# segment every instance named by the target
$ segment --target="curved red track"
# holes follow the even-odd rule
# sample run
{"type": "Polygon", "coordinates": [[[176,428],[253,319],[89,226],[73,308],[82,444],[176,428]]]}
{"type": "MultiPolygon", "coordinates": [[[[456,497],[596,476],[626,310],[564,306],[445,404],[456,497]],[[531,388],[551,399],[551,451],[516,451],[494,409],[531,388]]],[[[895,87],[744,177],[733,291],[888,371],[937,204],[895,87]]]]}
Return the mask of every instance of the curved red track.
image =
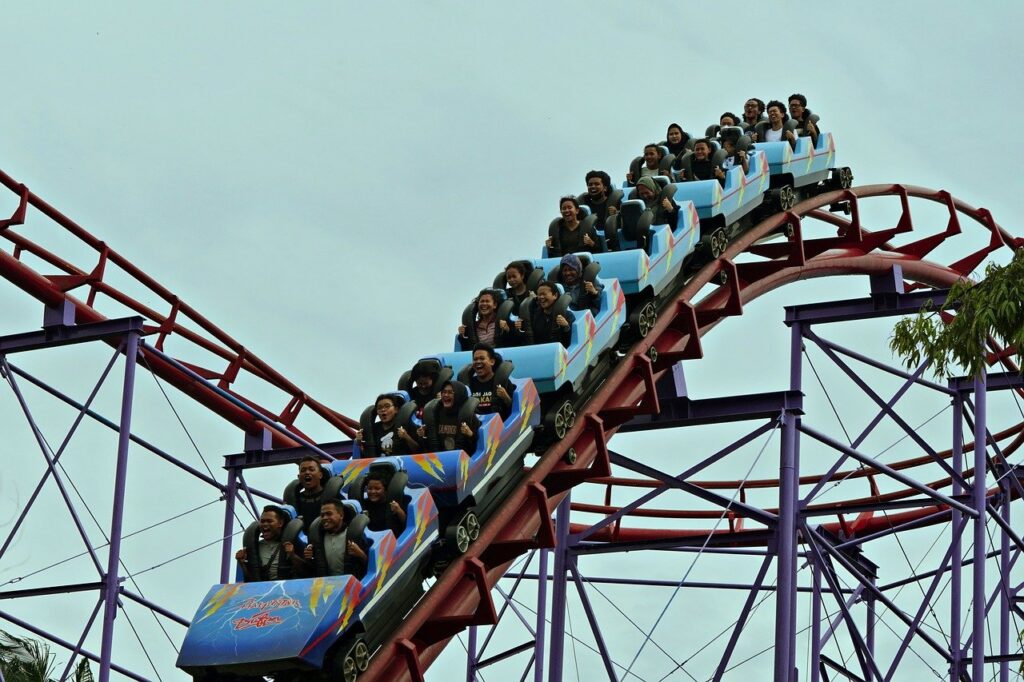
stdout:
{"type": "MultiPolygon", "coordinates": [[[[662,311],[650,335],[633,347],[583,409],[568,437],[551,447],[526,474],[523,484],[505,501],[467,553],[451,565],[373,660],[360,680],[418,680],[454,634],[471,625],[494,623],[497,614],[489,592],[516,556],[532,548],[552,546],[555,538],[550,516],[569,488],[584,482],[644,486],[649,482],[610,477],[608,442],[620,426],[637,414],[652,414],[660,410],[654,382],[678,360],[701,358],[700,338],[727,317],[743,314],[743,306],[761,295],[796,280],[848,274],[884,274],[898,263],[912,286],[942,287],[969,273],[991,253],[1006,246],[1021,247],[1024,241],[1007,234],[984,209],[975,209],[944,192],[899,185],[874,185],[822,194],[763,221],[733,243],[722,257],[703,268],[662,311]],[[961,233],[964,217],[989,232],[988,244],[945,266],[924,260],[935,248],[961,233]],[[948,208],[949,219],[944,229],[895,247],[890,242],[914,229],[910,198],[935,202],[948,208]],[[860,223],[860,202],[875,197],[897,197],[902,205],[901,217],[893,228],[868,232],[860,223]],[[835,234],[818,238],[804,237],[807,218],[835,228],[835,234]],[[789,224],[794,234],[785,243],[755,243],[789,224]],[[701,290],[724,270],[728,281],[694,304],[701,290]],[[824,210],[835,202],[850,202],[851,218],[841,218],[824,210]],[[741,252],[762,258],[757,262],[734,263],[741,252]],[[571,447],[577,456],[571,465],[564,456],[571,447]]],[[[157,349],[170,337],[224,360],[224,368],[189,367],[227,391],[242,372],[280,389],[288,398],[281,410],[264,409],[234,392],[240,400],[306,438],[292,426],[304,407],[333,427],[351,436],[356,422],[313,399],[153,279],[2,172],[0,181],[19,196],[19,206],[10,219],[0,221],[0,235],[14,245],[12,254],[0,249],[0,274],[48,306],[56,308],[70,301],[80,322],[102,320],[103,296],[144,316],[157,349]],[[14,230],[26,220],[30,206],[96,252],[96,263],[78,267],[14,230]],[[115,267],[165,303],[166,311],[154,310],[120,291],[103,279],[108,268],[115,267]],[[43,276],[25,262],[29,255],[57,273],[43,276]]],[[[256,433],[263,427],[249,413],[167,363],[150,358],[151,370],[248,433],[256,433]]],[[[942,509],[930,507],[881,518],[861,515],[852,531],[867,534],[899,522],[922,518],[942,509]]],[[[621,541],[645,537],[645,530],[612,527],[593,539],[621,541]]],[[[1000,433],[1000,438],[1015,438],[1007,448],[1019,447],[1023,424],[1000,433]]],[[[832,505],[840,515],[843,504],[884,500],[900,492],[832,505]]],[[[706,482],[707,488],[737,488],[740,481],[706,482]]],[[[275,433],[274,447],[296,445],[296,441],[275,433]]],[[[745,487],[774,487],[777,481],[745,481],[745,487]]],[[[744,531],[734,532],[729,542],[745,543],[744,531]]],[[[609,514],[615,507],[586,509],[578,504],[577,509],[609,514]]],[[[894,466],[915,467],[915,459],[894,466]]]]}

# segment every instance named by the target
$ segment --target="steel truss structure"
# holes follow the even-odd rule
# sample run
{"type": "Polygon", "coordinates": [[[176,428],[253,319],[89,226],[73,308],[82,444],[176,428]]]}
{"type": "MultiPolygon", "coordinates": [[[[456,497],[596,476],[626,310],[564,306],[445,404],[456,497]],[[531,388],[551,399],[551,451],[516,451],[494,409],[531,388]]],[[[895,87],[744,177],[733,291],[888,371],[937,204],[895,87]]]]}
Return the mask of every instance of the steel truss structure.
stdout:
{"type": "Polygon", "coordinates": [[[620,508],[570,503],[567,495],[558,508],[554,550],[540,550],[539,569],[528,573],[530,562],[508,576],[513,588],[500,592],[504,607],[529,626],[530,641],[492,654],[474,627],[468,638],[467,682],[477,680],[489,667],[517,654],[529,655],[523,678],[562,681],[567,635],[565,624],[568,596],[575,594],[589,626],[589,635],[609,680],[640,678],[614,658],[587,586],[607,584],[747,592],[725,622],[730,638],[718,646],[719,657],[713,668],[688,671],[691,679],[725,679],[750,616],[763,592],[774,596],[774,680],[897,680],[913,644],[922,644],[945,680],[1010,679],[1020,662],[1022,570],[1014,571],[1024,545],[1011,523],[1011,502],[1022,497],[1021,466],[1008,463],[1020,440],[1020,426],[997,435],[987,431],[986,406],[990,392],[1024,390],[1024,379],[1018,371],[951,380],[944,387],[898,367],[889,366],[825,338],[821,327],[836,322],[918,313],[926,297],[941,306],[946,291],[904,293],[898,267],[891,277],[874,277],[872,297],[786,308],[786,323],[791,329],[789,390],[702,400],[687,397],[679,368],[672,382],[662,382],[661,412],[632,420],[621,431],[687,427],[720,422],[752,421],[757,426],[705,459],[691,464],[681,473],[660,470],[613,452],[609,462],[644,479],[607,478],[596,483],[647,487],[648,491],[620,508]],[[809,425],[804,400],[804,344],[813,342],[877,403],[877,414],[850,445],[809,425]],[[596,554],[668,551],[727,555],[735,562],[753,562],[757,574],[752,583],[736,582],[732,573],[722,581],[657,581],[643,578],[582,576],[579,563],[596,554]],[[710,465],[736,456],[741,446],[771,429],[781,433],[775,507],[764,508],[712,492],[696,478],[710,465]],[[622,529],[617,526],[672,489],[710,503],[730,516],[730,532],[622,529]],[[879,585],[879,566],[871,558],[875,544],[897,534],[941,523],[949,548],[936,563],[879,585]],[[899,414],[898,403],[914,385],[946,396],[954,407],[946,427],[952,448],[936,453],[899,414]],[[894,421],[927,452],[919,462],[889,465],[857,448],[884,417],[894,421]],[[872,497],[827,504],[813,504],[827,484],[852,477],[887,478],[902,489],[883,495],[873,479],[872,497]],[[849,366],[850,359],[862,361],[902,379],[902,386],[886,401],[849,366]],[[817,441],[835,454],[824,473],[802,477],[800,462],[801,443],[817,441]],[[950,595],[942,604],[948,632],[937,638],[924,621],[937,615],[934,601],[943,582],[950,595]],[[515,595],[524,580],[538,581],[536,615],[526,613],[515,595]],[[888,628],[900,643],[883,653],[875,646],[880,622],[889,616],[901,629],[888,628]],[[943,481],[926,481],[903,472],[926,462],[949,473],[943,481]],[[893,593],[914,582],[926,585],[910,610],[895,601],[893,593]],[[825,654],[827,642],[840,636],[847,641],[850,663],[825,654]],[[809,668],[802,670],[797,663],[798,633],[806,633],[809,668]],[[572,523],[572,511],[604,514],[598,523],[572,523]],[[797,594],[803,594],[811,617],[798,625],[797,594]],[[859,529],[884,512],[885,527],[867,533],[859,529]],[[738,530],[741,519],[760,525],[758,530],[738,530]],[[827,516],[839,516],[837,523],[820,523],[827,516]],[[1008,435],[1016,436],[1008,447],[1000,445],[1008,435]]]}
{"type": "MultiPolygon", "coordinates": [[[[1024,245],[1001,229],[987,212],[956,201],[948,193],[898,185],[880,185],[826,193],[760,222],[690,280],[676,298],[664,306],[652,332],[629,351],[583,409],[568,436],[541,455],[464,556],[453,562],[372,661],[362,680],[419,679],[452,638],[468,629],[467,679],[480,678],[491,664],[520,654],[531,659],[534,679],[562,680],[569,594],[578,594],[608,679],[630,678],[615,661],[588,593],[594,584],[626,579],[585,575],[579,568],[583,557],[642,550],[715,555],[753,562],[757,576],[750,581],[627,580],[634,583],[699,589],[726,588],[745,591],[727,641],[702,679],[724,678],[761,593],[774,596],[774,679],[892,679],[920,645],[949,680],[982,679],[991,665],[1005,681],[1020,658],[1012,637],[1020,610],[1015,568],[1023,544],[1011,521],[1011,502],[1022,494],[1017,466],[1011,463],[1024,423],[992,433],[988,427],[989,394],[1022,390],[1016,370],[941,385],[924,379],[924,367],[909,373],[830,340],[819,331],[832,322],[911,313],[1000,248],[1024,245]],[[688,396],[678,363],[702,357],[701,337],[759,295],[799,279],[840,274],[872,275],[871,298],[789,308],[791,381],[788,390],[753,395],[696,399],[688,396]],[[724,423],[754,423],[752,431],[676,473],[610,449],[609,440],[618,432],[724,423]],[[846,440],[814,425],[821,406],[806,405],[802,352],[806,344],[817,347],[876,404],[877,414],[862,435],[846,440]],[[945,530],[949,548],[935,565],[883,583],[880,557],[870,555],[876,543],[934,524],[945,530]],[[537,585],[538,614],[528,641],[491,655],[479,629],[520,608],[500,582],[506,576],[537,585]],[[779,436],[777,479],[705,481],[696,476],[769,431],[779,436]],[[901,414],[896,405],[910,388],[923,388],[947,396],[953,408],[946,450],[931,446],[901,414]],[[649,511],[645,505],[669,491],[701,502],[702,510],[676,509],[678,519],[718,519],[728,527],[643,528],[626,522],[649,511]],[[861,445],[882,418],[895,422],[924,453],[913,459],[882,460],[861,445]],[[935,248],[962,233],[961,217],[984,228],[989,243],[945,267],[924,260],[935,248]],[[893,242],[914,231],[911,198],[945,207],[949,220],[943,229],[898,246],[893,242]],[[895,226],[872,231],[861,224],[862,202],[877,197],[896,198],[902,208],[895,226]],[[573,488],[595,485],[647,491],[624,505],[572,502],[573,488]],[[849,365],[854,360],[901,378],[903,386],[888,399],[849,365]],[[810,605],[809,666],[798,663],[799,605],[810,605]],[[869,482],[871,495],[824,499],[845,481],[869,482]],[[896,648],[880,646],[878,624],[901,624],[896,648]],[[920,600],[910,608],[892,595],[906,584],[922,585],[920,600]],[[535,572],[508,573],[517,558],[531,552],[540,560],[535,572]],[[944,472],[938,481],[917,475],[915,469],[925,463],[944,472]],[[835,656],[828,647],[843,637],[850,655],[835,656]],[[943,608],[941,634],[924,623],[943,608]],[[832,452],[808,467],[807,452],[832,452]],[[774,500],[754,499],[753,490],[770,490],[774,500]],[[786,240],[762,244],[762,238],[782,232],[786,240]],[[827,211],[829,206],[848,209],[849,219],[827,211]],[[599,516],[598,521],[579,522],[573,514],[599,516]],[[639,477],[612,476],[622,469],[639,477]],[[832,234],[813,234],[824,225],[832,234]]],[[[238,504],[257,509],[256,498],[276,499],[245,484],[245,470],[292,461],[311,451],[329,460],[349,453],[347,441],[316,444],[293,424],[303,405],[337,432],[350,435],[355,422],[312,399],[102,243],[4,174],[0,180],[19,197],[18,210],[0,225],[0,236],[15,245],[12,253],[0,250],[0,274],[45,304],[44,331],[0,338],[0,365],[46,460],[46,471],[0,550],[1,561],[45,484],[56,485],[96,568],[97,580],[0,592],[0,602],[66,592],[97,592],[96,607],[82,632],[70,636],[45,630],[2,609],[0,617],[73,652],[94,659],[104,682],[115,672],[135,681],[149,678],[121,664],[113,624],[127,600],[181,625],[188,620],[128,588],[119,564],[129,443],[134,443],[215,489],[225,499],[220,578],[229,577],[234,513],[238,504]],[[245,451],[225,457],[226,481],[219,481],[131,433],[134,377],[140,363],[244,431],[245,451]],[[106,556],[88,538],[58,464],[64,448],[86,416],[118,432],[116,475],[111,483],[112,512],[106,556]],[[11,363],[8,356],[56,345],[102,341],[117,348],[89,398],[80,403],[11,363]],[[30,207],[97,252],[98,263],[81,268],[14,230],[28,218],[30,207]],[[59,449],[50,449],[23,397],[22,382],[30,382],[79,412],[59,449]],[[107,419],[89,406],[119,356],[126,358],[119,420],[107,419]],[[280,411],[266,409],[233,391],[233,381],[243,371],[284,391],[290,399],[280,411]],[[169,305],[166,313],[137,302],[104,279],[115,265],[169,305]],[[228,361],[226,369],[212,370],[174,358],[163,347],[171,336],[228,361]],[[142,316],[108,319],[100,310],[105,296],[142,316]],[[87,651],[83,645],[102,611],[100,651],[87,651]],[[25,263],[27,255],[61,272],[44,276],[25,263]]],[[[991,361],[1008,364],[1007,353],[994,348],[991,361]]]]}

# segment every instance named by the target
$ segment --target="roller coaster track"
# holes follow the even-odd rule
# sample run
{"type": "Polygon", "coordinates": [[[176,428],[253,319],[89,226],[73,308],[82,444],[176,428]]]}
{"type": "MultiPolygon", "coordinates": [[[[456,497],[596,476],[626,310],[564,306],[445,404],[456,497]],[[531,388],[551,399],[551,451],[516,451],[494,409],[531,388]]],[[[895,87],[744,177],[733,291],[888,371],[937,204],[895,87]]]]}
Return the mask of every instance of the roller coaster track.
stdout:
{"type": "MultiPolygon", "coordinates": [[[[162,351],[169,338],[184,352],[204,353],[225,364],[218,369],[182,361],[185,366],[250,407],[305,440],[309,440],[294,424],[303,408],[351,438],[358,427],[358,422],[313,399],[269,365],[131,262],[5,173],[0,170],[0,182],[18,196],[18,205],[11,217],[0,221],[0,236],[13,244],[12,253],[0,250],[0,275],[63,316],[70,305],[76,323],[99,322],[108,318],[98,308],[116,304],[141,316],[147,321],[146,334],[156,337],[153,346],[162,351]],[[25,224],[29,206],[94,253],[95,262],[83,267],[74,264],[12,228],[25,224]],[[232,391],[232,386],[241,375],[247,375],[282,392],[287,398],[286,404],[278,411],[265,408],[232,391]],[[152,304],[143,303],[110,281],[127,281],[154,299],[152,304]],[[42,268],[49,268],[55,274],[39,274],[42,268]]],[[[259,435],[266,430],[266,424],[228,398],[182,372],[172,364],[152,354],[147,360],[153,372],[247,433],[259,435]]],[[[274,447],[297,446],[301,441],[289,437],[280,430],[271,430],[271,442],[274,447]]]]}
{"type": "MultiPolygon", "coordinates": [[[[744,306],[763,294],[798,280],[844,275],[884,275],[898,264],[910,288],[944,287],[969,274],[995,250],[1024,246],[1024,239],[1014,238],[996,223],[988,211],[967,205],[943,191],[893,184],[866,186],[824,193],[764,220],[734,241],[721,257],[701,268],[661,310],[653,330],[627,352],[581,410],[571,431],[539,457],[465,554],[452,563],[373,659],[360,680],[419,680],[453,635],[470,626],[494,623],[498,615],[490,591],[518,555],[535,548],[553,546],[556,537],[551,515],[570,489],[581,484],[648,486],[650,481],[611,477],[609,440],[634,417],[659,413],[656,383],[677,361],[702,358],[701,337],[729,317],[743,314],[744,306]],[[945,266],[925,260],[933,250],[961,233],[964,223],[975,224],[988,233],[988,244],[945,266]],[[949,216],[945,228],[895,247],[894,239],[914,232],[910,198],[945,205],[949,216]],[[862,203],[873,198],[895,198],[901,203],[900,217],[893,227],[869,230],[861,222],[862,203]],[[846,202],[850,209],[849,219],[829,212],[828,206],[846,202]],[[784,241],[764,242],[764,238],[782,231],[789,235],[784,241]],[[831,231],[825,236],[809,236],[822,224],[831,231]]],[[[162,351],[169,338],[190,351],[201,351],[224,364],[218,369],[182,362],[185,367],[223,390],[216,392],[174,364],[150,355],[146,367],[250,435],[271,434],[270,447],[291,447],[309,439],[293,425],[302,408],[351,437],[358,423],[315,400],[145,273],[1,171],[0,181],[18,196],[18,206],[9,220],[0,220],[0,236],[14,246],[11,254],[0,248],[0,274],[46,305],[49,315],[74,313],[77,323],[108,319],[98,308],[115,303],[142,316],[153,345],[162,351]],[[31,207],[96,254],[87,266],[77,266],[14,229],[25,222],[31,207]],[[262,407],[231,389],[242,373],[284,392],[286,404],[278,411],[262,407]],[[159,303],[145,304],[111,284],[109,274],[114,267],[159,303]],[[265,421],[284,427],[267,432],[265,421]],[[39,274],[45,268],[57,274],[39,274]]],[[[862,514],[847,533],[868,534],[889,525],[921,519],[942,520],[942,506],[932,506],[882,518],[862,514]]],[[[666,530],[608,528],[590,539],[617,542],[666,536],[666,530]]],[[[726,545],[763,543],[763,534],[735,527],[715,539],[726,545]]],[[[898,492],[829,504],[838,517],[848,509],[907,494],[898,492]]],[[[1024,424],[1015,425],[995,435],[1012,453],[1024,438],[1024,424]]],[[[741,481],[707,481],[705,489],[737,489],[741,481]]],[[[612,506],[574,505],[577,510],[607,514],[618,510],[612,506]]],[[[746,487],[778,487],[777,480],[743,481],[746,487]]],[[[1005,354],[996,349],[990,360],[1008,364],[1005,354]]],[[[908,459],[894,468],[910,468],[922,462],[908,459]]],[[[677,531],[704,537],[710,531],[677,531]]],[[[868,475],[850,470],[849,477],[868,475]]]]}

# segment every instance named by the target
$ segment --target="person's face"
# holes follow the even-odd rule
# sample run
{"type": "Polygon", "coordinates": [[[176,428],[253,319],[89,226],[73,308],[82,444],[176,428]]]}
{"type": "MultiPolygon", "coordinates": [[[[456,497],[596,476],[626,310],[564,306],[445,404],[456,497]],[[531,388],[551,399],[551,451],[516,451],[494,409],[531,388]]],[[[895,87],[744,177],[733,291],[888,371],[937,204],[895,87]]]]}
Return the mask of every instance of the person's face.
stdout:
{"type": "Polygon", "coordinates": [[[481,350],[473,351],[472,362],[472,366],[477,377],[482,380],[488,380],[493,374],[494,361],[486,351],[481,350]]]}
{"type": "Polygon", "coordinates": [[[574,203],[567,200],[560,203],[560,211],[562,218],[570,222],[574,222],[577,218],[578,210],[574,203]]]}
{"type": "Polygon", "coordinates": [[[478,297],[477,305],[479,313],[482,315],[487,316],[493,313],[495,309],[495,302],[493,296],[489,294],[483,294],[478,297]]]}
{"type": "Polygon", "coordinates": [[[586,183],[589,196],[596,199],[604,196],[606,190],[602,179],[598,177],[591,177],[586,183]]]}
{"type": "Polygon", "coordinates": [[[736,121],[735,121],[729,116],[722,116],[720,119],[720,126],[733,126],[737,125],[736,121]]]}
{"type": "Polygon", "coordinates": [[[550,309],[557,300],[558,296],[550,287],[545,286],[538,288],[536,296],[537,294],[538,303],[542,310],[546,311],[550,309]]]}
{"type": "Polygon", "coordinates": [[[397,413],[397,409],[393,400],[389,398],[385,398],[378,401],[376,405],[376,412],[381,422],[389,422],[393,420],[397,413]]]}
{"type": "Polygon", "coordinates": [[[637,185],[637,191],[640,198],[646,201],[651,200],[654,196],[654,192],[650,188],[645,185],[637,185]]]}
{"type": "Polygon", "coordinates": [[[259,524],[261,537],[266,541],[277,541],[281,536],[283,528],[283,524],[278,515],[270,511],[263,511],[260,517],[259,524]]]}
{"type": "Polygon", "coordinates": [[[709,146],[705,143],[697,143],[694,148],[694,155],[696,159],[702,161],[707,159],[709,155],[710,151],[709,146]]]}
{"type": "Polygon", "coordinates": [[[454,405],[455,399],[455,393],[454,389],[450,384],[441,389],[440,396],[442,404],[445,408],[450,408],[454,405]]]}
{"type": "Polygon", "coordinates": [[[682,132],[677,128],[673,127],[667,130],[667,139],[669,143],[674,144],[679,143],[682,139],[682,132]]]}
{"type": "Polygon", "coordinates": [[[804,113],[805,108],[798,99],[793,99],[789,101],[789,112],[790,116],[796,119],[801,119],[804,113]]]}
{"type": "Polygon", "coordinates": [[[563,265],[560,269],[560,277],[563,283],[569,286],[575,285],[579,279],[579,273],[573,268],[568,265],[563,265]]]}
{"type": "Polygon", "coordinates": [[[316,462],[310,461],[300,462],[298,475],[302,488],[306,490],[318,490],[321,485],[323,473],[320,467],[316,462]]]}
{"type": "Polygon", "coordinates": [[[783,113],[781,109],[777,106],[771,106],[767,111],[769,120],[772,124],[774,126],[782,123],[782,117],[783,113]]]}
{"type": "Polygon", "coordinates": [[[753,100],[748,100],[744,105],[744,112],[747,118],[755,118],[759,115],[758,112],[758,104],[753,100]]]}
{"type": "Polygon", "coordinates": [[[322,529],[329,533],[336,533],[343,529],[344,518],[337,508],[334,504],[324,504],[321,508],[320,516],[322,529]]]}
{"type": "Polygon", "coordinates": [[[382,481],[374,479],[367,482],[365,489],[367,499],[375,503],[382,502],[385,498],[385,487],[382,481]]]}
{"type": "Polygon", "coordinates": [[[429,392],[433,385],[434,381],[433,376],[429,374],[423,374],[416,377],[415,382],[418,389],[421,393],[425,393],[429,392]]]}
{"type": "Polygon", "coordinates": [[[514,268],[509,268],[506,272],[506,283],[510,288],[515,289],[519,287],[523,282],[523,277],[519,270],[514,268]]]}
{"type": "Polygon", "coordinates": [[[656,147],[646,147],[644,151],[644,160],[647,166],[652,169],[657,167],[659,162],[659,155],[656,147]]]}

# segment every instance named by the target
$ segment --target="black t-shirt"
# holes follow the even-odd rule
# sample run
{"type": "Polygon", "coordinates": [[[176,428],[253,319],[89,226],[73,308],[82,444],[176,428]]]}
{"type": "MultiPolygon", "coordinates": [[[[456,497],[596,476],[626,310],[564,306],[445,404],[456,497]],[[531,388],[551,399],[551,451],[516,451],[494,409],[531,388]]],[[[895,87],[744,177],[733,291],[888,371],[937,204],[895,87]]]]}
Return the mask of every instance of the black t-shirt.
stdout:
{"type": "MultiPolygon", "coordinates": [[[[494,375],[487,381],[480,381],[474,373],[468,383],[471,395],[478,400],[477,414],[488,414],[497,412],[504,420],[511,414],[511,403],[505,403],[497,396],[494,375]]],[[[507,381],[503,385],[511,398],[514,389],[514,385],[507,381]]]]}
{"type": "Polygon", "coordinates": [[[395,514],[390,511],[390,504],[387,500],[377,503],[373,503],[366,499],[363,500],[363,511],[367,513],[369,520],[366,527],[370,530],[375,531],[391,530],[394,535],[398,536],[405,530],[404,526],[400,521],[395,514]]]}
{"type": "Polygon", "coordinates": [[[298,516],[303,520],[304,530],[308,535],[309,528],[313,521],[319,517],[321,510],[324,492],[322,487],[320,491],[314,494],[310,494],[303,491],[298,492],[296,504],[298,516]]]}
{"type": "Polygon", "coordinates": [[[471,454],[476,451],[478,438],[479,419],[474,418],[468,425],[473,431],[473,436],[467,437],[461,431],[461,425],[458,419],[458,411],[454,409],[446,409],[442,406],[437,412],[437,418],[436,427],[437,431],[436,438],[440,447],[444,450],[463,450],[471,454]]]}
{"type": "Polygon", "coordinates": [[[407,444],[401,439],[397,433],[398,425],[393,422],[390,428],[386,430],[381,422],[374,422],[372,428],[374,441],[377,445],[378,452],[378,456],[403,455],[409,454],[407,444]]]}
{"type": "Polygon", "coordinates": [[[714,178],[714,166],[710,158],[702,161],[695,159],[691,159],[691,169],[693,178],[686,178],[686,180],[698,179],[699,180],[709,180],[714,178]]]}

